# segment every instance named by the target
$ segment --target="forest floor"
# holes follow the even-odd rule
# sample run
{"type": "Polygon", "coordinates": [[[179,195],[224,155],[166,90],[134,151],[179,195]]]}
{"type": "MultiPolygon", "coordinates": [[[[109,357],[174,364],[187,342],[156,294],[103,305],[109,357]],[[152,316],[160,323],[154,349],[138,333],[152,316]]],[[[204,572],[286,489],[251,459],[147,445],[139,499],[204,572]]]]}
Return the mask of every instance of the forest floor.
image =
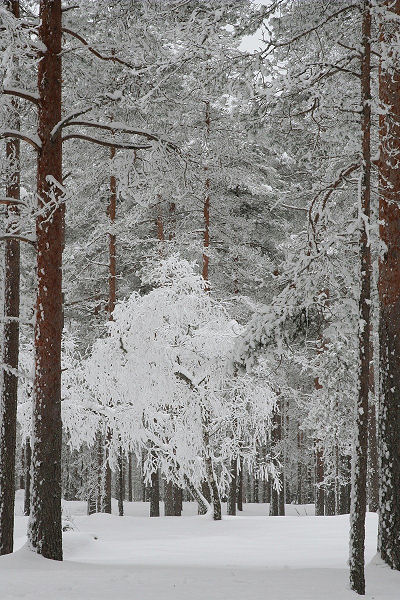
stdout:
{"type": "MultiPolygon", "coordinates": [[[[125,503],[126,516],[99,514],[87,516],[84,502],[64,502],[64,516],[76,530],[64,532],[64,562],[49,561],[29,551],[24,544],[27,518],[22,516],[22,498],[18,492],[16,507],[16,538],[14,554],[0,558],[0,600],[30,599],[74,600],[270,600],[354,600],[358,597],[349,590],[347,565],[349,516],[312,517],[313,506],[287,506],[288,517],[266,517],[268,507],[264,504],[246,504],[240,517],[225,517],[222,522],[214,522],[207,517],[196,517],[196,505],[185,502],[184,517],[148,518],[148,505],[143,503],[125,503]]],[[[367,563],[367,600],[399,600],[400,573],[392,571],[375,557],[377,516],[369,512],[367,519],[366,559],[367,563]]]]}

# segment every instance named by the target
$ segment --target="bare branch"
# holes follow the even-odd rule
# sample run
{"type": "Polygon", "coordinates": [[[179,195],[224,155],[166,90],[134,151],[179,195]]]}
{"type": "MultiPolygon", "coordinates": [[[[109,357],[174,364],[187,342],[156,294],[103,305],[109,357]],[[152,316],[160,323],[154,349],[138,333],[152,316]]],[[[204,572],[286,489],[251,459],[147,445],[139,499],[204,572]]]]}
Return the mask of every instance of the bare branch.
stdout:
{"type": "Polygon", "coordinates": [[[39,101],[39,97],[25,90],[14,88],[3,88],[2,93],[6,95],[10,95],[14,97],[18,97],[22,99],[26,100],[36,105],[38,105],[39,101]]]}
{"type": "Polygon", "coordinates": [[[113,132],[116,132],[124,134],[136,135],[144,137],[149,140],[156,141],[166,144],[167,146],[176,151],[180,151],[179,150],[178,146],[172,142],[164,139],[156,134],[139,130],[133,129],[128,126],[122,125],[116,123],[106,124],[96,123],[88,121],[70,121],[62,126],[74,126],[91,127],[113,132]]]}
{"type": "Polygon", "coordinates": [[[68,134],[62,138],[63,143],[64,142],[70,139],[80,139],[94,143],[100,145],[108,147],[113,147],[119,149],[125,149],[144,150],[151,149],[152,145],[140,145],[120,142],[108,141],[81,134],[68,134]]]}
{"type": "Polygon", "coordinates": [[[325,20],[293,37],[292,39],[286,42],[278,43],[271,41],[268,44],[267,48],[260,53],[261,55],[265,55],[272,46],[273,49],[289,46],[300,39],[312,33],[332,20],[341,14],[351,9],[355,8],[359,9],[359,6],[356,4],[350,4],[328,16],[325,20]]]}
{"type": "Polygon", "coordinates": [[[35,240],[23,236],[18,234],[5,234],[0,236],[0,241],[15,240],[22,242],[25,242],[31,245],[36,248],[36,244],[35,240]]]}
{"type": "Polygon", "coordinates": [[[19,205],[26,206],[26,203],[20,200],[19,200],[12,198],[4,197],[6,198],[0,198],[0,204],[3,205],[19,205]]]}
{"type": "Polygon", "coordinates": [[[41,143],[38,137],[37,141],[26,135],[21,133],[20,131],[14,130],[9,130],[11,131],[6,131],[0,132],[0,138],[12,138],[19,139],[26,142],[32,146],[38,152],[41,148],[41,143]]]}
{"type": "Polygon", "coordinates": [[[79,8],[79,5],[74,5],[72,6],[66,7],[62,7],[62,10],[61,8],[62,13],[69,12],[67,11],[79,8]]]}
{"type": "Polygon", "coordinates": [[[113,55],[107,56],[102,55],[85,40],[82,36],[75,32],[67,28],[62,28],[63,32],[68,34],[77,39],[93,54],[98,58],[105,61],[109,61],[113,62],[118,63],[131,69],[138,69],[139,67],[131,64],[113,55]]]}
{"type": "Polygon", "coordinates": [[[81,109],[68,114],[55,125],[50,134],[52,140],[54,141],[55,138],[60,130],[65,126],[73,119],[77,117],[85,114],[91,110],[92,110],[92,107],[89,107],[85,109],[81,109]]]}

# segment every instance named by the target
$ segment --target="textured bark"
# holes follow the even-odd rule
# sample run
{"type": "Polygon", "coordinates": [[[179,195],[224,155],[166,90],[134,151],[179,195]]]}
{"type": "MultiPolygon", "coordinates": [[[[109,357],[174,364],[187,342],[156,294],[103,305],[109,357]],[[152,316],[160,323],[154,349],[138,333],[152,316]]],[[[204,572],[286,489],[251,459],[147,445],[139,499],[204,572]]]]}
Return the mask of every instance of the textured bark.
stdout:
{"type": "Polygon", "coordinates": [[[229,489],[227,507],[227,514],[232,516],[236,515],[236,509],[237,487],[237,457],[231,461],[231,474],[232,478],[229,485],[229,489]]]}
{"type": "MultiPolygon", "coordinates": [[[[282,416],[281,412],[282,408],[282,400],[280,397],[273,416],[272,425],[271,438],[273,455],[277,455],[277,447],[281,441],[282,433],[282,416]]],[[[284,515],[284,504],[282,508],[282,501],[279,500],[280,490],[279,492],[272,483],[271,492],[270,508],[269,512],[270,516],[279,516],[282,511],[284,515]]],[[[272,459],[278,469],[278,457],[272,459]]],[[[283,478],[282,473],[279,478],[283,478]]]]}
{"type": "MultiPolygon", "coordinates": [[[[204,168],[205,174],[205,195],[203,203],[203,223],[204,227],[203,238],[202,272],[202,276],[205,281],[209,281],[209,256],[208,254],[210,243],[210,179],[208,171],[209,168],[207,162],[204,168]]],[[[209,101],[206,101],[205,121],[206,129],[206,139],[208,139],[210,132],[210,105],[209,101]]],[[[205,159],[208,160],[208,155],[205,159]]],[[[209,289],[207,285],[207,292],[209,289]]]]}
{"type": "Polygon", "coordinates": [[[379,505],[379,487],[378,464],[377,430],[376,408],[374,398],[370,399],[368,419],[368,498],[368,507],[370,512],[377,512],[379,505]]]}
{"type": "Polygon", "coordinates": [[[325,503],[324,494],[324,489],[322,483],[324,479],[324,474],[323,451],[317,445],[315,451],[315,512],[315,516],[324,516],[324,507],[325,503]]]}
{"type": "MultiPolygon", "coordinates": [[[[14,522],[16,431],[18,378],[16,372],[18,368],[19,350],[19,320],[20,274],[20,242],[15,239],[9,239],[5,241],[4,277],[4,322],[2,364],[9,366],[10,370],[3,367],[0,371],[1,378],[0,387],[1,392],[0,407],[0,555],[13,552],[13,538],[14,522]]],[[[9,171],[7,175],[6,197],[19,200],[20,196],[20,141],[15,138],[6,142],[6,155],[9,171]]],[[[19,213],[18,205],[8,205],[7,210],[7,231],[12,230],[18,221],[19,213]]],[[[7,7],[15,16],[19,18],[19,1],[6,1],[7,7]]],[[[15,130],[19,129],[19,120],[11,113],[12,126],[15,130]]],[[[13,99],[11,111],[17,111],[17,102],[13,99]]]]}
{"type": "Polygon", "coordinates": [[[350,513],[350,552],[349,556],[350,576],[350,587],[359,594],[365,594],[364,552],[365,548],[365,521],[367,497],[368,422],[370,375],[371,290],[371,281],[372,269],[369,236],[371,185],[371,151],[370,147],[371,127],[371,50],[370,46],[371,26],[371,9],[370,0],[365,0],[363,7],[362,34],[361,87],[361,97],[362,115],[361,119],[362,141],[362,169],[360,194],[361,198],[360,231],[360,266],[361,286],[359,300],[359,331],[358,335],[359,353],[359,373],[356,426],[356,440],[353,457],[352,482],[352,493],[350,513]]]}
{"type": "MultiPolygon", "coordinates": [[[[107,214],[109,218],[110,228],[108,235],[109,258],[108,281],[108,316],[109,320],[113,320],[113,314],[116,303],[116,236],[113,230],[116,216],[116,203],[117,199],[116,182],[115,175],[110,175],[110,192],[109,203],[107,209],[107,214]]],[[[112,475],[109,457],[109,452],[112,436],[111,430],[107,429],[106,435],[104,472],[104,486],[102,502],[102,512],[112,514],[112,501],[111,497],[112,483],[112,475]]],[[[113,145],[110,149],[111,168],[116,151],[113,145]]]]}
{"type": "Polygon", "coordinates": [[[278,495],[278,515],[281,516],[285,516],[285,491],[284,478],[282,473],[282,475],[281,488],[278,495]]]}
{"type": "Polygon", "coordinates": [[[339,514],[350,514],[351,489],[350,479],[351,469],[351,458],[347,456],[342,459],[342,471],[343,475],[347,478],[349,482],[345,484],[341,485],[340,492],[340,507],[339,514]]]}
{"type": "Polygon", "coordinates": [[[176,516],[180,516],[182,515],[183,505],[183,489],[178,486],[174,484],[173,488],[174,498],[174,515],[176,516]]]}
{"type": "Polygon", "coordinates": [[[130,451],[128,454],[128,501],[131,502],[133,501],[133,491],[132,472],[133,466],[132,462],[133,462],[132,452],[130,451]]]}
{"type": "Polygon", "coordinates": [[[118,489],[118,506],[119,516],[124,516],[124,498],[125,494],[124,489],[124,461],[123,452],[120,447],[118,455],[118,483],[117,481],[118,489]]]}
{"type": "Polygon", "coordinates": [[[150,498],[150,517],[160,517],[160,509],[159,502],[160,504],[159,481],[159,476],[158,469],[151,474],[150,498]]]}
{"type": "Polygon", "coordinates": [[[335,514],[336,503],[335,502],[335,487],[332,483],[325,486],[325,491],[324,495],[325,503],[324,512],[325,510],[325,516],[334,516],[335,514]]]}
{"type": "Polygon", "coordinates": [[[64,244],[64,207],[59,186],[62,182],[62,151],[61,138],[59,134],[53,139],[51,133],[61,118],[61,0],[40,0],[39,37],[43,49],[39,50],[38,77],[38,133],[42,146],[38,153],[37,186],[38,207],[40,211],[36,219],[37,269],[37,289],[35,335],[35,360],[32,461],[33,467],[31,512],[28,530],[29,544],[34,551],[48,558],[62,560],[61,499],[61,456],[62,434],[61,411],[61,341],[63,324],[62,269],[62,256],[64,244]]]}
{"type": "Polygon", "coordinates": [[[170,481],[165,481],[164,486],[164,516],[174,516],[175,511],[174,500],[174,485],[171,479],[170,481]]]}
{"type": "Polygon", "coordinates": [[[272,516],[278,516],[279,514],[279,493],[277,489],[275,487],[273,483],[271,486],[270,504],[269,511],[269,515],[272,516]]]}
{"type": "Polygon", "coordinates": [[[31,486],[31,446],[29,437],[26,442],[25,449],[25,485],[24,508],[24,515],[29,517],[30,513],[31,486]]]}
{"type": "Polygon", "coordinates": [[[238,511],[242,512],[243,510],[243,460],[241,457],[239,463],[238,484],[237,505],[237,507],[238,511]]]}
{"type": "Polygon", "coordinates": [[[381,62],[379,77],[379,92],[381,108],[380,121],[379,200],[380,237],[385,250],[380,259],[378,284],[380,311],[379,341],[380,355],[380,396],[378,426],[379,434],[379,468],[380,474],[379,529],[378,549],[383,560],[392,568],[400,570],[400,368],[400,202],[400,78],[399,59],[397,46],[400,33],[400,0],[388,0],[381,5],[385,13],[381,26],[381,53],[386,59],[381,62]]]}

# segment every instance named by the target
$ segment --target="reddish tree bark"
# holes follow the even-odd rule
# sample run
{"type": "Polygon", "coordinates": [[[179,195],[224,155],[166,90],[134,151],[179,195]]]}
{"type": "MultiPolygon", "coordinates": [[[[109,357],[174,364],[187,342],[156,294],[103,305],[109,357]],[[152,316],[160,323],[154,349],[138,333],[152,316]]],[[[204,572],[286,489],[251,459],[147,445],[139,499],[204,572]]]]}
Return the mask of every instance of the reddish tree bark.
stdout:
{"type": "MultiPolygon", "coordinates": [[[[208,253],[210,244],[210,232],[209,234],[210,226],[210,179],[208,171],[209,168],[207,162],[204,168],[206,178],[205,179],[205,195],[203,205],[203,222],[204,230],[203,235],[202,276],[204,280],[208,282],[209,276],[209,257],[208,253]]],[[[205,116],[206,134],[207,140],[210,132],[210,104],[207,100],[205,104],[206,108],[205,116]]],[[[208,285],[206,290],[209,291],[208,285]]],[[[208,160],[208,155],[205,159],[208,160]]]]}
{"type": "Polygon", "coordinates": [[[31,479],[31,446],[29,438],[27,438],[25,446],[25,485],[24,508],[24,516],[30,516],[30,501],[31,479]]]}
{"type": "Polygon", "coordinates": [[[325,506],[324,489],[322,483],[324,479],[324,474],[323,451],[316,445],[315,452],[315,513],[316,516],[324,516],[324,504],[325,506]]]}
{"type": "Polygon", "coordinates": [[[39,51],[38,76],[38,135],[41,141],[41,147],[38,153],[37,182],[37,192],[39,213],[36,219],[37,261],[37,290],[35,336],[35,362],[32,459],[33,467],[31,513],[28,531],[29,542],[32,549],[47,558],[62,560],[61,503],[61,454],[62,434],[61,411],[61,341],[63,324],[62,269],[62,256],[64,244],[64,205],[61,197],[62,167],[62,142],[59,134],[53,138],[51,132],[61,119],[61,0],[41,0],[39,18],[39,37],[42,45],[39,51]]]}
{"type": "Polygon", "coordinates": [[[371,151],[370,147],[371,127],[371,49],[370,45],[371,29],[371,7],[370,0],[365,0],[363,4],[362,31],[361,90],[362,115],[361,120],[362,144],[361,208],[360,221],[360,266],[361,286],[359,300],[359,385],[357,405],[356,432],[356,440],[353,459],[354,463],[352,485],[352,497],[350,517],[350,554],[349,558],[350,572],[350,587],[361,595],[365,594],[364,554],[365,540],[365,520],[367,496],[368,423],[369,396],[370,380],[371,283],[372,266],[369,236],[371,185],[371,151]]]}
{"type": "Polygon", "coordinates": [[[382,3],[384,14],[381,24],[381,54],[385,59],[381,60],[379,77],[380,115],[379,206],[380,236],[384,249],[380,259],[378,284],[380,311],[379,338],[380,360],[380,398],[378,426],[379,440],[380,493],[379,506],[379,528],[378,549],[383,560],[392,568],[400,570],[400,368],[400,206],[399,202],[400,186],[400,73],[398,57],[397,42],[400,31],[400,0],[388,0],[382,3]]]}
{"type": "MultiPolygon", "coordinates": [[[[4,277],[4,319],[2,367],[0,372],[2,380],[0,387],[2,394],[0,406],[0,555],[11,553],[13,549],[14,511],[15,493],[15,468],[18,377],[17,373],[19,357],[19,314],[20,292],[20,242],[16,239],[9,239],[5,241],[4,277]]],[[[14,139],[6,141],[6,157],[9,171],[7,175],[6,198],[20,200],[20,140],[14,139]]],[[[12,231],[18,223],[19,209],[17,204],[9,204],[7,208],[7,231],[12,231]]],[[[19,129],[19,119],[13,114],[17,109],[17,101],[11,100],[11,117],[13,129],[19,129]]],[[[19,18],[19,0],[6,1],[6,4],[15,17],[19,18]]]]}

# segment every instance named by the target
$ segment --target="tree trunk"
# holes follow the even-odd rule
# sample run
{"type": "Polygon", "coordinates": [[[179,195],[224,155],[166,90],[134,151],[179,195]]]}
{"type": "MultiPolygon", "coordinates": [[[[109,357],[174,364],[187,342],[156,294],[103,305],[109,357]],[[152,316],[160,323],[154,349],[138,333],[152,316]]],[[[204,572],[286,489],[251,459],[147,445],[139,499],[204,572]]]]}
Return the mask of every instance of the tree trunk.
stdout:
{"type": "Polygon", "coordinates": [[[172,480],[168,481],[165,481],[164,486],[164,516],[174,516],[175,512],[174,495],[174,485],[172,480]]]}
{"type": "Polygon", "coordinates": [[[385,250],[379,265],[379,281],[378,285],[380,309],[380,319],[379,334],[381,387],[378,425],[379,441],[380,494],[379,505],[379,530],[378,549],[383,560],[392,568],[400,570],[400,432],[400,255],[399,251],[400,229],[400,76],[397,45],[400,32],[400,0],[387,0],[382,7],[385,12],[385,18],[381,24],[381,54],[386,59],[381,61],[379,78],[380,114],[379,207],[380,235],[385,250]]]}
{"type": "Polygon", "coordinates": [[[133,452],[129,451],[128,456],[128,501],[131,502],[133,501],[133,491],[132,472],[132,467],[133,469],[132,460],[132,453],[133,452]]]}
{"type": "Polygon", "coordinates": [[[62,435],[61,408],[61,343],[63,323],[62,270],[62,256],[64,244],[64,219],[65,207],[61,198],[62,168],[62,148],[61,135],[52,136],[52,131],[61,119],[61,0],[40,0],[39,37],[41,44],[38,66],[38,135],[42,144],[38,154],[37,182],[38,212],[36,219],[37,274],[38,285],[37,290],[35,333],[35,361],[32,458],[33,468],[31,512],[28,530],[29,545],[33,550],[47,558],[62,560],[61,495],[61,457],[62,435]]]}
{"type": "Polygon", "coordinates": [[[180,516],[182,515],[183,505],[183,489],[178,486],[174,484],[173,488],[174,502],[174,515],[176,516],[180,516]]]}
{"type": "MultiPolygon", "coordinates": [[[[282,433],[281,418],[282,400],[280,397],[273,415],[271,437],[272,447],[272,451],[274,455],[276,455],[273,459],[276,469],[278,469],[277,448],[281,440],[281,431],[282,433]]],[[[271,487],[271,495],[270,508],[269,512],[270,516],[279,516],[281,507],[279,500],[279,495],[280,493],[273,484],[271,487]]],[[[278,452],[280,451],[278,447],[278,452]]]]}
{"type": "Polygon", "coordinates": [[[237,507],[238,511],[242,512],[243,510],[243,460],[241,457],[239,460],[238,487],[237,500],[237,507]]]}
{"type": "Polygon", "coordinates": [[[326,485],[324,494],[325,504],[324,510],[325,512],[325,516],[334,516],[335,514],[335,488],[333,483],[329,483],[331,484],[326,485]]]}
{"type": "Polygon", "coordinates": [[[278,495],[278,515],[281,516],[285,516],[285,493],[284,478],[282,473],[281,480],[282,478],[281,484],[281,488],[278,495]]]}
{"type": "Polygon", "coordinates": [[[159,474],[157,469],[151,475],[150,499],[150,517],[160,517],[160,509],[159,502],[160,504],[159,483],[159,474]]]}
{"type": "Polygon", "coordinates": [[[279,492],[276,488],[274,484],[271,484],[271,493],[270,500],[269,515],[272,516],[278,516],[279,514],[279,492]]]}
{"type": "Polygon", "coordinates": [[[236,515],[236,509],[237,487],[237,458],[231,460],[231,474],[232,478],[229,487],[228,499],[227,508],[227,514],[232,516],[236,515]]]}
{"type": "Polygon", "coordinates": [[[24,515],[29,517],[30,513],[30,508],[31,486],[31,447],[29,437],[26,441],[25,452],[25,485],[24,508],[24,515]]]}
{"type": "Polygon", "coordinates": [[[124,458],[122,448],[119,448],[118,457],[118,506],[119,516],[124,516],[124,503],[123,505],[125,495],[124,490],[124,458]]]}
{"type": "Polygon", "coordinates": [[[368,473],[369,477],[368,482],[368,497],[369,511],[374,512],[378,512],[379,500],[379,488],[378,465],[377,431],[376,420],[376,408],[374,398],[370,399],[368,418],[368,461],[369,459],[368,473]]]}
{"type": "Polygon", "coordinates": [[[324,479],[324,474],[323,451],[319,447],[317,442],[315,450],[315,516],[324,516],[324,506],[325,502],[324,495],[324,489],[322,483],[324,479]]]}
{"type": "MultiPolygon", "coordinates": [[[[18,378],[17,374],[19,354],[19,319],[20,283],[20,244],[18,240],[8,238],[5,242],[4,314],[3,349],[2,362],[4,366],[0,370],[1,379],[0,386],[2,397],[0,401],[0,475],[0,555],[11,553],[13,549],[14,522],[16,435],[18,378]]],[[[20,198],[20,140],[8,140],[6,144],[7,174],[6,197],[17,200],[20,198]]],[[[10,204],[7,208],[7,231],[11,231],[18,223],[19,212],[18,205],[10,204]]],[[[19,18],[19,2],[14,0],[6,3],[15,16],[19,18]]],[[[19,119],[13,114],[11,118],[12,129],[19,129],[19,119]]],[[[17,102],[13,100],[10,107],[13,112],[17,110],[17,102]]]]}
{"type": "Polygon", "coordinates": [[[350,554],[349,559],[351,588],[361,595],[365,594],[364,554],[365,540],[365,521],[367,494],[368,425],[371,351],[370,337],[371,329],[371,278],[372,270],[370,241],[369,237],[371,185],[371,150],[370,146],[371,130],[371,50],[370,46],[371,28],[371,0],[364,0],[363,6],[362,29],[361,88],[361,100],[362,112],[361,123],[362,145],[362,167],[360,193],[360,273],[361,281],[359,301],[359,382],[356,425],[356,438],[353,453],[352,486],[350,517],[350,554]]]}
{"type": "MultiPolygon", "coordinates": [[[[205,281],[208,282],[209,278],[209,260],[210,232],[210,179],[208,171],[209,170],[208,161],[208,148],[206,154],[206,160],[204,169],[205,175],[205,194],[203,204],[203,222],[204,226],[203,239],[202,272],[202,276],[205,281]]],[[[206,138],[206,142],[208,142],[210,131],[210,104],[208,100],[204,103],[206,107],[205,112],[206,138]]],[[[209,287],[207,283],[206,290],[209,291],[209,287]]]]}

